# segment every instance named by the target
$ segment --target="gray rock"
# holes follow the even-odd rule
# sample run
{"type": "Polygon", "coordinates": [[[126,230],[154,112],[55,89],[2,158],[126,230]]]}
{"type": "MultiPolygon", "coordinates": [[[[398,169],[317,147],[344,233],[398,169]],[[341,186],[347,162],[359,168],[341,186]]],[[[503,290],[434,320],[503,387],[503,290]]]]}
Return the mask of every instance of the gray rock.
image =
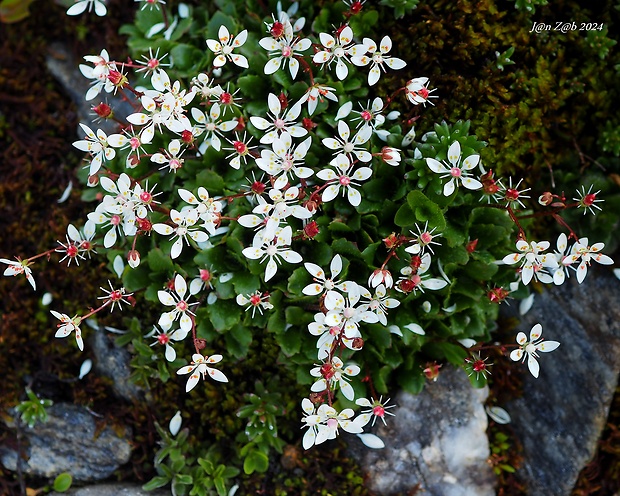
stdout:
{"type": "MultiPolygon", "coordinates": [[[[47,409],[49,417],[46,423],[36,425],[32,428],[24,428],[23,433],[27,446],[24,450],[25,457],[22,461],[22,468],[25,473],[40,477],[51,478],[63,472],[69,472],[76,481],[93,481],[107,478],[130,458],[131,450],[129,429],[125,429],[124,435],[119,437],[111,427],[107,426],[101,431],[97,428],[95,417],[83,407],[69,404],[57,403],[47,409]]],[[[13,471],[17,469],[17,452],[5,446],[0,446],[0,461],[8,469],[13,471]]]]}
{"type": "Polygon", "coordinates": [[[574,278],[559,287],[553,287],[536,297],[533,307],[522,320],[520,329],[527,334],[535,323],[542,323],[544,339],[561,341],[561,346],[551,353],[540,353],[540,375],[537,380],[527,372],[527,365],[522,366],[525,378],[523,397],[503,406],[511,415],[515,432],[523,445],[525,461],[519,473],[528,487],[528,496],[557,496],[570,495],[579,473],[594,455],[597,442],[607,419],[610,404],[617,384],[620,367],[620,282],[609,272],[592,267],[585,281],[580,286],[574,278]]]}
{"type": "Polygon", "coordinates": [[[144,399],[144,390],[129,380],[131,372],[130,363],[131,355],[127,349],[116,346],[112,338],[108,336],[104,329],[100,328],[92,334],[94,335],[90,341],[95,358],[95,368],[96,372],[111,379],[113,383],[112,387],[118,396],[131,402],[144,399]]]}
{"type": "Polygon", "coordinates": [[[73,489],[63,493],[52,492],[50,496],[168,496],[171,492],[165,490],[145,491],[138,485],[118,483],[102,484],[73,489]]]}
{"type": "Polygon", "coordinates": [[[429,496],[491,496],[495,494],[495,478],[487,460],[490,455],[488,440],[486,435],[487,417],[483,406],[488,394],[488,389],[473,389],[464,371],[446,366],[440,374],[437,381],[427,385],[422,393],[416,396],[401,391],[395,399],[398,409],[392,410],[396,416],[388,418],[388,427],[381,425],[376,434],[384,440],[386,447],[378,450],[371,450],[360,445],[351,447],[353,453],[363,467],[367,467],[368,483],[370,489],[381,495],[396,495],[407,494],[418,485],[422,494],[429,496]]]}

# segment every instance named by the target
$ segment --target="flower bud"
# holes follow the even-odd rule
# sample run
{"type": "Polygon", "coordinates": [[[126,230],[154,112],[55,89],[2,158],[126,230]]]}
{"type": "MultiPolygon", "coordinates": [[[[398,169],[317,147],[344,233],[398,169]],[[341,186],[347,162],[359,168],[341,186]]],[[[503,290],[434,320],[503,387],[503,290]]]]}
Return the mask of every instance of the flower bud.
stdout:
{"type": "Polygon", "coordinates": [[[387,249],[391,249],[397,244],[398,240],[398,239],[395,233],[391,233],[388,237],[384,238],[383,241],[387,249]]]}
{"type": "Polygon", "coordinates": [[[128,80],[126,76],[120,72],[115,70],[110,70],[108,74],[108,78],[113,85],[117,88],[121,88],[121,89],[125,87],[129,84],[128,80]]]}
{"type": "Polygon", "coordinates": [[[91,187],[97,186],[99,182],[99,178],[97,174],[95,174],[90,176],[89,175],[87,182],[88,186],[91,187]]]}
{"type": "Polygon", "coordinates": [[[270,29],[270,33],[273,38],[276,39],[281,38],[284,34],[284,30],[285,32],[284,26],[282,22],[278,21],[274,22],[270,29]]]}
{"type": "Polygon", "coordinates": [[[387,289],[393,287],[393,279],[391,274],[389,270],[385,269],[376,269],[369,278],[368,282],[369,286],[375,288],[383,283],[387,289]]]}
{"type": "Polygon", "coordinates": [[[469,253],[473,253],[476,249],[478,241],[478,239],[474,239],[476,240],[469,241],[466,245],[466,251],[469,253]]]}
{"type": "Polygon", "coordinates": [[[195,138],[193,134],[190,130],[183,130],[181,134],[181,141],[186,144],[191,145],[193,144],[195,138]]]}
{"type": "Polygon", "coordinates": [[[127,256],[128,264],[131,268],[135,268],[139,266],[140,262],[140,253],[136,250],[130,250],[127,256]]]}
{"type": "Polygon", "coordinates": [[[311,239],[313,239],[319,232],[319,227],[316,221],[311,221],[311,222],[305,225],[303,229],[304,234],[306,238],[311,239]]]}
{"type": "Polygon", "coordinates": [[[237,124],[234,130],[236,132],[240,132],[244,130],[246,126],[245,120],[242,115],[237,118],[237,124]]]}
{"type": "Polygon", "coordinates": [[[305,116],[302,120],[302,125],[307,131],[311,131],[319,125],[315,123],[309,118],[305,116]]]}
{"type": "Polygon", "coordinates": [[[381,158],[388,164],[394,166],[398,166],[401,160],[401,157],[398,149],[390,147],[383,147],[381,151],[381,158]]]}
{"type": "Polygon", "coordinates": [[[194,338],[194,347],[195,345],[196,349],[201,350],[205,348],[207,343],[208,342],[204,339],[200,338],[196,338],[195,340],[194,338]]]}
{"type": "Polygon", "coordinates": [[[103,102],[96,106],[94,106],[90,109],[99,117],[105,119],[109,119],[113,117],[113,113],[112,108],[108,105],[103,102]]]}
{"type": "Polygon", "coordinates": [[[266,188],[266,184],[260,181],[254,181],[251,186],[251,190],[254,194],[258,195],[262,195],[264,192],[266,188]]]}
{"type": "Polygon", "coordinates": [[[364,340],[361,338],[357,337],[353,339],[352,343],[352,347],[354,350],[358,350],[362,349],[364,344],[364,340]]]}
{"type": "Polygon", "coordinates": [[[553,201],[553,194],[550,192],[544,192],[538,199],[538,203],[543,206],[549,206],[553,201]]]}
{"type": "Polygon", "coordinates": [[[436,381],[438,377],[439,373],[439,369],[443,366],[440,364],[435,363],[437,362],[428,362],[426,368],[422,370],[427,379],[434,381],[436,381]]]}

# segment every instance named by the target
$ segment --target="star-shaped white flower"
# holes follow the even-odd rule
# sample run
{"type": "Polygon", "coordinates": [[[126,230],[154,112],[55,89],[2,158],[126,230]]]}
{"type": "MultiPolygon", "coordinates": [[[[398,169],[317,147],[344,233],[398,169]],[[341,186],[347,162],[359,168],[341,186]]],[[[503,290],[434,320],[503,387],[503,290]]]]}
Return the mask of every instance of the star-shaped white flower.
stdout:
{"type": "Polygon", "coordinates": [[[321,141],[325,146],[333,150],[338,154],[344,154],[348,159],[352,161],[354,156],[359,160],[363,162],[370,162],[373,156],[365,149],[360,146],[369,141],[372,135],[372,128],[368,126],[364,126],[356,133],[354,137],[350,140],[351,133],[349,127],[344,121],[340,120],[338,123],[338,132],[339,138],[325,138],[321,141]]]}
{"type": "Polygon", "coordinates": [[[363,45],[357,45],[351,49],[352,56],[351,61],[354,65],[361,66],[371,65],[367,83],[371,86],[377,83],[381,75],[381,71],[386,72],[386,67],[396,70],[404,68],[407,64],[402,59],[395,57],[387,57],[388,52],[392,49],[392,42],[389,36],[384,36],[378,46],[371,38],[363,38],[363,45]],[[364,54],[368,52],[370,56],[364,54]]]}
{"type": "Polygon", "coordinates": [[[245,30],[241,31],[236,37],[232,37],[226,27],[223,25],[219,27],[218,36],[218,40],[214,40],[210,39],[206,40],[207,46],[216,56],[213,62],[214,67],[222,67],[229,60],[239,67],[245,68],[249,67],[248,61],[246,57],[240,54],[232,53],[234,49],[242,46],[247,39],[248,32],[245,30]]]}
{"type": "Polygon", "coordinates": [[[319,392],[339,386],[342,393],[348,400],[352,401],[354,397],[354,392],[353,387],[347,382],[347,376],[357,376],[361,371],[360,367],[354,364],[349,364],[345,367],[343,361],[337,357],[333,357],[331,361],[322,364],[310,370],[310,374],[314,377],[320,378],[311,385],[311,391],[315,392],[319,392]]]}
{"type": "Polygon", "coordinates": [[[442,178],[450,177],[450,180],[444,185],[443,192],[444,196],[450,196],[455,190],[460,183],[466,188],[472,190],[481,189],[483,186],[481,182],[471,177],[469,171],[476,167],[479,162],[480,156],[476,154],[471,155],[461,162],[461,147],[459,142],[455,141],[448,149],[448,163],[443,164],[435,159],[431,158],[426,159],[428,167],[434,172],[440,174],[442,178]]]}
{"type": "Polygon", "coordinates": [[[81,318],[77,316],[71,318],[67,315],[51,310],[50,311],[53,316],[60,320],[60,324],[57,324],[58,329],[54,336],[58,338],[63,338],[68,336],[75,331],[76,342],[80,351],[83,351],[84,346],[80,328],[81,318]]]}
{"type": "Polygon", "coordinates": [[[299,67],[299,63],[295,56],[300,56],[311,47],[312,43],[309,39],[294,37],[293,27],[288,19],[285,19],[283,23],[284,34],[278,38],[268,37],[263,38],[259,41],[259,45],[264,49],[270,52],[269,54],[270,58],[264,68],[264,74],[270,75],[276,72],[280,67],[284,67],[288,61],[291,78],[295,80],[299,67]]]}
{"type": "Polygon", "coordinates": [[[255,236],[252,247],[245,248],[242,252],[245,257],[251,259],[260,259],[261,263],[268,259],[268,261],[265,272],[265,283],[269,280],[276,274],[278,263],[282,263],[281,259],[291,263],[300,263],[303,259],[300,254],[290,249],[290,245],[292,238],[292,227],[287,225],[277,233],[274,239],[270,241],[266,241],[260,236],[255,236]]]}
{"type": "Polygon", "coordinates": [[[218,363],[223,359],[222,355],[203,356],[202,354],[197,353],[192,355],[192,360],[191,364],[183,367],[176,372],[180,375],[191,374],[186,385],[186,392],[188,392],[196,386],[201,376],[204,380],[208,374],[213,380],[221,382],[228,382],[227,377],[220,371],[209,366],[211,364],[218,363]]]}
{"type": "Polygon", "coordinates": [[[175,307],[171,311],[163,313],[158,321],[158,325],[162,327],[169,327],[173,321],[179,319],[181,329],[188,332],[192,329],[192,319],[190,315],[195,315],[189,309],[191,305],[194,305],[198,303],[189,304],[185,299],[187,292],[187,283],[180,274],[176,274],[174,281],[174,292],[162,290],[158,291],[158,298],[163,305],[175,307]]]}
{"type": "Polygon", "coordinates": [[[561,263],[565,265],[569,265],[580,261],[579,265],[576,270],[576,276],[579,283],[582,283],[586,276],[588,267],[592,261],[605,265],[610,265],[614,263],[610,257],[599,252],[605,247],[604,243],[596,243],[592,245],[588,245],[588,238],[584,237],[579,239],[572,247],[568,256],[567,255],[561,263]]]}
{"type": "Polygon", "coordinates": [[[177,238],[171,247],[170,257],[175,260],[181,253],[183,248],[184,242],[189,245],[188,237],[198,243],[206,242],[209,238],[208,234],[200,229],[204,226],[196,226],[199,216],[197,209],[191,209],[180,212],[171,208],[170,215],[171,221],[177,226],[175,227],[163,223],[153,224],[152,229],[160,235],[170,235],[177,238]]]}
{"type": "Polygon", "coordinates": [[[36,283],[32,275],[32,270],[28,267],[29,263],[28,260],[21,260],[13,261],[8,259],[0,258],[0,262],[4,263],[8,265],[3,274],[5,276],[16,276],[20,274],[24,274],[29,283],[31,284],[32,288],[36,290],[36,283]]]}
{"type": "Polygon", "coordinates": [[[336,60],[336,75],[339,80],[344,80],[348,74],[348,68],[345,62],[349,57],[349,49],[352,48],[353,36],[353,30],[348,26],[345,26],[337,35],[337,39],[326,33],[319,33],[319,39],[324,48],[313,55],[313,62],[317,64],[325,64],[329,67],[334,60],[336,60]]]}
{"type": "Polygon", "coordinates": [[[270,120],[261,117],[253,116],[250,117],[250,122],[258,129],[266,132],[260,139],[260,143],[265,144],[272,144],[282,133],[287,132],[294,138],[302,137],[308,134],[307,130],[296,122],[301,112],[301,103],[299,102],[291,106],[283,112],[282,104],[275,94],[269,93],[267,102],[271,115],[268,115],[270,120]]]}
{"type": "Polygon", "coordinates": [[[322,198],[322,202],[328,202],[334,199],[341,190],[344,196],[346,192],[349,203],[354,206],[358,206],[361,202],[361,194],[354,187],[360,184],[354,181],[364,181],[371,177],[373,171],[368,167],[360,167],[354,173],[348,158],[344,154],[340,154],[333,160],[329,163],[337,170],[325,169],[320,171],[316,174],[321,180],[333,182],[323,191],[322,198]]]}
{"type": "Polygon", "coordinates": [[[539,375],[539,365],[535,358],[539,358],[538,352],[549,352],[553,351],[559,347],[560,343],[556,341],[543,341],[542,337],[542,326],[538,323],[531,328],[529,340],[524,332],[518,332],[516,340],[521,348],[511,351],[510,358],[514,361],[527,360],[529,370],[536,379],[539,375]]]}

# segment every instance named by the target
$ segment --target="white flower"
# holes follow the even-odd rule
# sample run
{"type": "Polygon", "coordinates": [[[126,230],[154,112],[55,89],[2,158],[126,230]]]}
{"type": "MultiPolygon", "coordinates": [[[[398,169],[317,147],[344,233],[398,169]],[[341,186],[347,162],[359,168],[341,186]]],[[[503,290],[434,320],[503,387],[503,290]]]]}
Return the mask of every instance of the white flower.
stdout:
{"type": "Polygon", "coordinates": [[[423,107],[427,103],[433,104],[430,98],[438,98],[434,95],[430,95],[436,88],[429,91],[428,88],[429,79],[426,77],[419,77],[408,81],[405,87],[406,98],[414,105],[423,104],[423,107]]]}
{"type": "Polygon", "coordinates": [[[283,259],[290,263],[299,263],[303,260],[300,254],[290,249],[292,237],[292,228],[287,225],[270,241],[265,241],[259,236],[255,236],[252,247],[245,248],[242,252],[245,257],[251,259],[260,259],[261,263],[268,259],[265,274],[265,282],[271,279],[277,272],[277,264],[283,259]]]}
{"type": "Polygon", "coordinates": [[[289,173],[291,178],[305,179],[313,175],[312,169],[300,165],[304,163],[305,157],[311,145],[312,137],[309,137],[301,143],[294,147],[291,135],[287,132],[283,132],[280,137],[275,139],[272,144],[273,150],[265,149],[261,151],[261,157],[256,159],[257,166],[276,179],[273,185],[274,188],[281,189],[285,187],[289,178],[289,173]]]}
{"type": "Polygon", "coordinates": [[[184,161],[181,157],[185,150],[182,150],[180,140],[176,139],[172,139],[168,145],[168,149],[164,151],[164,154],[158,152],[152,155],[150,159],[151,161],[159,164],[163,164],[160,170],[164,169],[168,167],[170,172],[176,173],[178,169],[182,168],[184,161]]]}
{"type": "Polygon", "coordinates": [[[553,351],[559,347],[560,343],[556,341],[543,341],[542,337],[542,328],[541,324],[536,324],[531,328],[529,342],[525,333],[519,332],[516,339],[521,348],[511,351],[510,358],[514,361],[518,361],[522,360],[524,363],[527,357],[529,370],[536,379],[539,375],[539,365],[535,358],[539,358],[538,352],[549,352],[553,351]]]}
{"type": "Polygon", "coordinates": [[[362,410],[362,414],[357,418],[363,418],[367,420],[364,425],[372,420],[372,426],[374,426],[376,419],[380,418],[384,425],[387,425],[385,419],[385,415],[389,415],[394,416],[394,414],[386,410],[396,407],[394,405],[386,406],[390,399],[389,397],[384,403],[381,395],[379,400],[370,401],[366,398],[360,398],[356,400],[356,404],[363,407],[368,407],[368,410],[362,410]]]}
{"type": "Polygon", "coordinates": [[[301,112],[301,103],[299,102],[291,106],[283,113],[282,104],[279,99],[274,93],[269,93],[267,102],[271,115],[268,115],[270,120],[255,116],[250,116],[250,121],[257,129],[267,132],[260,139],[260,143],[265,144],[272,144],[282,133],[287,132],[293,137],[302,137],[308,134],[308,131],[297,123],[296,120],[299,116],[301,112]]]}
{"type": "Polygon", "coordinates": [[[473,178],[469,177],[469,171],[477,166],[480,158],[477,154],[471,155],[461,162],[461,149],[459,141],[455,141],[449,148],[448,153],[448,158],[449,164],[444,161],[445,165],[432,158],[427,158],[426,161],[429,168],[434,172],[442,175],[441,178],[450,177],[450,180],[444,185],[443,192],[444,196],[450,196],[454,191],[459,182],[466,188],[472,190],[476,190],[483,187],[481,182],[473,178]]]}
{"type": "Polygon", "coordinates": [[[361,422],[353,421],[354,411],[349,408],[342,410],[339,414],[336,409],[325,404],[318,407],[317,414],[319,421],[317,424],[317,434],[314,443],[316,445],[320,444],[330,439],[335,439],[338,433],[338,428],[342,428],[345,431],[351,433],[359,433],[363,432],[363,426],[361,422]]]}
{"type": "Polygon", "coordinates": [[[228,382],[227,377],[219,370],[209,367],[208,364],[212,364],[220,362],[224,358],[220,355],[204,356],[198,353],[192,355],[191,365],[185,366],[178,370],[177,374],[182,375],[187,374],[191,374],[186,385],[186,392],[188,392],[195,387],[201,377],[206,380],[207,373],[213,380],[221,382],[228,382]]]}
{"type": "Polygon", "coordinates": [[[194,127],[197,137],[205,133],[204,140],[199,147],[200,153],[204,154],[210,145],[218,152],[221,148],[221,141],[218,135],[221,135],[222,132],[233,131],[237,125],[237,120],[222,121],[221,116],[221,106],[217,103],[213,103],[207,115],[201,110],[192,106],[191,113],[192,117],[198,123],[194,127]]]}
{"type": "Polygon", "coordinates": [[[326,33],[319,33],[319,38],[325,50],[321,50],[314,54],[313,59],[313,63],[326,65],[329,67],[334,60],[336,60],[336,75],[340,81],[344,79],[348,76],[348,68],[344,61],[348,61],[349,50],[352,46],[353,36],[353,31],[349,26],[345,26],[338,35],[337,39],[326,33]]]}
{"type": "Polygon", "coordinates": [[[58,329],[55,335],[58,338],[64,338],[71,334],[71,332],[75,331],[75,336],[78,347],[82,352],[84,347],[80,328],[81,318],[77,316],[71,318],[67,315],[51,310],[50,311],[53,316],[60,320],[60,324],[57,324],[58,329]]]}
{"type": "Polygon", "coordinates": [[[270,58],[264,68],[264,74],[270,75],[276,72],[280,67],[284,67],[288,61],[291,78],[295,80],[299,67],[299,63],[294,56],[300,56],[311,47],[312,43],[309,39],[305,38],[302,39],[294,37],[293,27],[287,18],[282,22],[284,31],[283,35],[278,38],[268,37],[263,38],[259,41],[259,45],[264,49],[270,52],[270,58]]]}
{"type": "Polygon", "coordinates": [[[252,318],[254,318],[255,312],[257,309],[262,316],[264,308],[265,309],[269,310],[273,308],[273,306],[269,301],[269,293],[262,294],[258,289],[256,292],[250,295],[237,295],[236,299],[237,305],[244,306],[248,305],[245,311],[247,311],[252,307],[252,318]]]}
{"type": "Polygon", "coordinates": [[[4,263],[8,265],[3,274],[5,276],[15,276],[20,274],[24,274],[29,283],[31,284],[32,288],[36,290],[36,283],[32,275],[32,270],[28,267],[29,263],[27,259],[23,260],[12,261],[4,258],[0,258],[0,262],[4,263]]]}
{"type": "Polygon", "coordinates": [[[111,160],[116,156],[116,152],[113,147],[118,147],[126,143],[126,137],[120,134],[114,134],[109,137],[100,129],[97,130],[96,134],[86,125],[79,123],[86,135],[86,139],[73,142],[73,146],[82,151],[90,153],[92,157],[89,169],[89,175],[93,175],[97,173],[101,167],[104,160],[111,160]]]}
{"type": "Polygon", "coordinates": [[[95,13],[99,16],[106,16],[107,10],[105,4],[105,0],[79,0],[67,10],[66,14],[72,16],[78,15],[84,13],[88,7],[88,12],[90,13],[94,6],[95,13]]]}
{"type": "Polygon", "coordinates": [[[588,238],[584,237],[579,239],[572,247],[569,254],[563,259],[562,264],[567,265],[580,261],[578,268],[576,270],[576,276],[579,283],[582,283],[586,276],[588,267],[592,261],[605,265],[609,265],[613,264],[613,260],[608,256],[599,252],[605,247],[604,243],[596,243],[590,246],[588,243],[588,238]]]}
{"type": "Polygon", "coordinates": [[[210,39],[206,40],[207,46],[216,56],[213,62],[214,67],[221,67],[229,60],[239,67],[245,68],[249,68],[248,59],[243,55],[231,53],[234,49],[242,46],[247,39],[248,30],[243,30],[235,37],[231,37],[227,28],[223,25],[219,27],[218,36],[219,41],[210,39]]]}
{"type": "MultiPolygon", "coordinates": [[[[432,240],[435,238],[441,236],[441,233],[433,235],[436,227],[428,231],[428,220],[425,224],[424,229],[422,229],[415,223],[415,227],[417,231],[417,235],[414,239],[414,243],[406,248],[405,249],[406,252],[416,255],[416,254],[423,255],[426,248],[432,253],[434,254],[432,247],[430,245],[434,244],[440,246],[441,244],[432,240]]],[[[415,234],[413,231],[411,234],[415,234]]]]}
{"type": "Polygon", "coordinates": [[[351,49],[352,56],[351,61],[354,65],[361,66],[371,65],[367,83],[371,86],[377,83],[381,75],[381,70],[386,73],[386,66],[392,69],[396,70],[404,68],[406,64],[403,60],[396,57],[386,57],[392,46],[392,42],[389,36],[384,36],[381,41],[379,47],[371,38],[363,38],[363,45],[357,45],[351,49]],[[371,53],[370,57],[364,54],[367,52],[371,53]]]}
{"type": "Polygon", "coordinates": [[[345,297],[340,293],[334,290],[327,291],[324,301],[324,305],[327,310],[325,317],[324,323],[331,327],[343,327],[345,332],[345,336],[349,338],[357,337],[359,327],[358,323],[362,321],[368,323],[375,323],[379,321],[379,316],[369,310],[366,305],[357,306],[364,290],[356,284],[349,287],[345,297]]]}
{"type": "Polygon", "coordinates": [[[171,221],[177,226],[175,227],[161,223],[153,224],[152,229],[159,234],[164,235],[172,235],[173,238],[177,237],[171,248],[170,256],[173,260],[181,254],[183,248],[184,242],[189,245],[188,237],[197,243],[205,242],[209,239],[209,235],[200,229],[204,226],[195,226],[199,216],[198,209],[191,209],[180,212],[171,208],[170,215],[171,221]]]}
{"type": "Polygon", "coordinates": [[[311,391],[316,392],[320,392],[328,389],[334,389],[336,385],[339,386],[342,393],[348,400],[352,401],[354,397],[354,391],[352,387],[347,381],[347,376],[355,376],[359,374],[361,370],[356,364],[349,364],[345,367],[343,361],[337,357],[333,357],[331,362],[327,362],[312,369],[309,373],[314,377],[320,378],[311,385],[311,391]]]}
{"type": "Polygon", "coordinates": [[[189,332],[180,328],[173,331],[174,332],[169,332],[172,322],[169,322],[160,329],[155,326],[154,325],[153,330],[147,337],[155,336],[156,340],[149,346],[153,346],[157,344],[165,346],[165,357],[167,361],[172,362],[176,359],[176,352],[169,342],[174,341],[183,341],[187,336],[189,332]]]}
{"type": "Polygon", "coordinates": [[[127,121],[135,125],[145,125],[140,134],[140,137],[143,143],[150,143],[154,137],[155,131],[155,126],[161,133],[161,126],[164,125],[172,132],[181,133],[185,128],[175,118],[173,112],[176,106],[176,99],[174,94],[170,93],[165,93],[157,102],[146,94],[141,97],[141,103],[146,113],[137,112],[127,116],[127,121]]]}
{"type": "Polygon", "coordinates": [[[597,212],[593,209],[602,210],[596,203],[603,202],[604,200],[596,198],[600,191],[601,190],[592,193],[593,186],[591,184],[588,191],[585,190],[585,186],[582,186],[581,191],[577,190],[578,197],[572,199],[578,202],[577,208],[584,208],[584,215],[589,211],[594,216],[597,212]]]}
{"type": "Polygon", "coordinates": [[[190,306],[198,303],[188,304],[185,298],[187,291],[187,285],[183,277],[178,273],[174,280],[174,293],[162,290],[158,291],[158,298],[163,305],[168,306],[174,306],[173,310],[163,313],[157,323],[163,328],[169,328],[172,322],[179,318],[180,322],[180,326],[183,331],[189,332],[192,327],[192,319],[190,315],[195,315],[189,309],[190,306]]]}
{"type": "Polygon", "coordinates": [[[375,290],[375,294],[373,297],[367,289],[360,287],[362,296],[369,301],[365,304],[367,310],[376,314],[381,324],[387,327],[387,309],[394,308],[400,305],[399,301],[395,299],[387,297],[387,293],[386,288],[383,284],[379,284],[375,290]]]}
{"type": "Polygon", "coordinates": [[[331,278],[326,278],[325,272],[317,265],[313,263],[304,263],[306,270],[312,275],[315,282],[308,285],[302,289],[302,293],[306,295],[319,295],[324,291],[336,289],[347,291],[347,287],[351,286],[355,283],[348,281],[343,282],[335,280],[342,270],[342,259],[337,253],[330,262],[330,268],[331,278]]]}
{"type": "Polygon", "coordinates": [[[320,171],[316,174],[321,180],[332,182],[322,193],[322,202],[328,202],[334,199],[342,189],[343,196],[346,192],[349,203],[354,206],[358,206],[361,202],[361,194],[352,186],[360,186],[355,181],[364,181],[371,177],[373,171],[368,167],[361,167],[352,173],[352,167],[346,155],[341,154],[329,163],[336,168],[336,171],[325,169],[320,171]]]}
{"type": "Polygon", "coordinates": [[[556,269],[558,264],[556,257],[552,254],[543,254],[542,252],[548,249],[551,244],[547,241],[536,242],[532,241],[529,245],[525,240],[520,240],[515,244],[519,253],[510,254],[504,257],[502,261],[506,264],[511,265],[521,261],[521,278],[524,285],[527,285],[534,278],[539,280],[544,283],[550,283],[554,279],[543,269],[548,268],[556,269]]]}
{"type": "Polygon", "coordinates": [[[338,103],[338,97],[334,94],[335,88],[320,84],[313,84],[302,97],[299,102],[300,103],[308,102],[308,111],[309,115],[312,115],[316,109],[319,101],[323,102],[324,98],[338,103]]]}
{"type": "Polygon", "coordinates": [[[415,293],[418,289],[424,293],[424,289],[439,290],[444,288],[449,283],[443,279],[428,277],[431,275],[425,273],[430,269],[431,261],[431,257],[429,253],[425,253],[421,258],[417,255],[413,257],[417,260],[417,268],[413,268],[410,264],[399,271],[406,277],[399,279],[396,289],[401,292],[408,293],[412,291],[415,293]]]}
{"type": "Polygon", "coordinates": [[[368,126],[363,126],[349,142],[350,130],[348,125],[343,121],[338,121],[338,132],[339,138],[325,138],[321,141],[325,146],[333,150],[338,154],[344,154],[349,160],[353,160],[353,155],[359,160],[363,162],[368,162],[372,160],[372,156],[366,149],[359,147],[369,141],[372,135],[372,128],[368,126]]]}
{"type": "Polygon", "coordinates": [[[197,195],[195,197],[190,191],[180,188],[178,191],[179,196],[186,202],[194,207],[199,217],[205,223],[201,226],[206,229],[211,235],[215,235],[217,226],[220,220],[220,214],[222,210],[222,203],[211,198],[208,192],[204,187],[200,186],[197,191],[197,195]]]}

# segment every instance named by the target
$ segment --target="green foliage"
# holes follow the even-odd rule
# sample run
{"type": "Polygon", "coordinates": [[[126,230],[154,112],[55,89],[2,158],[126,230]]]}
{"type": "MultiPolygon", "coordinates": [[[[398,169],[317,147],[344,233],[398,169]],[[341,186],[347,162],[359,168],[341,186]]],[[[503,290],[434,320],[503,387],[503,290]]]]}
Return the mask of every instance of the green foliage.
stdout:
{"type": "Polygon", "coordinates": [[[26,394],[28,399],[23,401],[14,408],[20,415],[21,421],[31,428],[38,422],[45,423],[48,418],[46,408],[50,407],[53,403],[51,400],[45,399],[40,399],[30,388],[26,388],[26,394]]]}
{"type": "Polygon", "coordinates": [[[58,475],[54,480],[52,487],[53,490],[57,492],[65,492],[69,490],[73,482],[71,474],[65,472],[58,475]]]}

